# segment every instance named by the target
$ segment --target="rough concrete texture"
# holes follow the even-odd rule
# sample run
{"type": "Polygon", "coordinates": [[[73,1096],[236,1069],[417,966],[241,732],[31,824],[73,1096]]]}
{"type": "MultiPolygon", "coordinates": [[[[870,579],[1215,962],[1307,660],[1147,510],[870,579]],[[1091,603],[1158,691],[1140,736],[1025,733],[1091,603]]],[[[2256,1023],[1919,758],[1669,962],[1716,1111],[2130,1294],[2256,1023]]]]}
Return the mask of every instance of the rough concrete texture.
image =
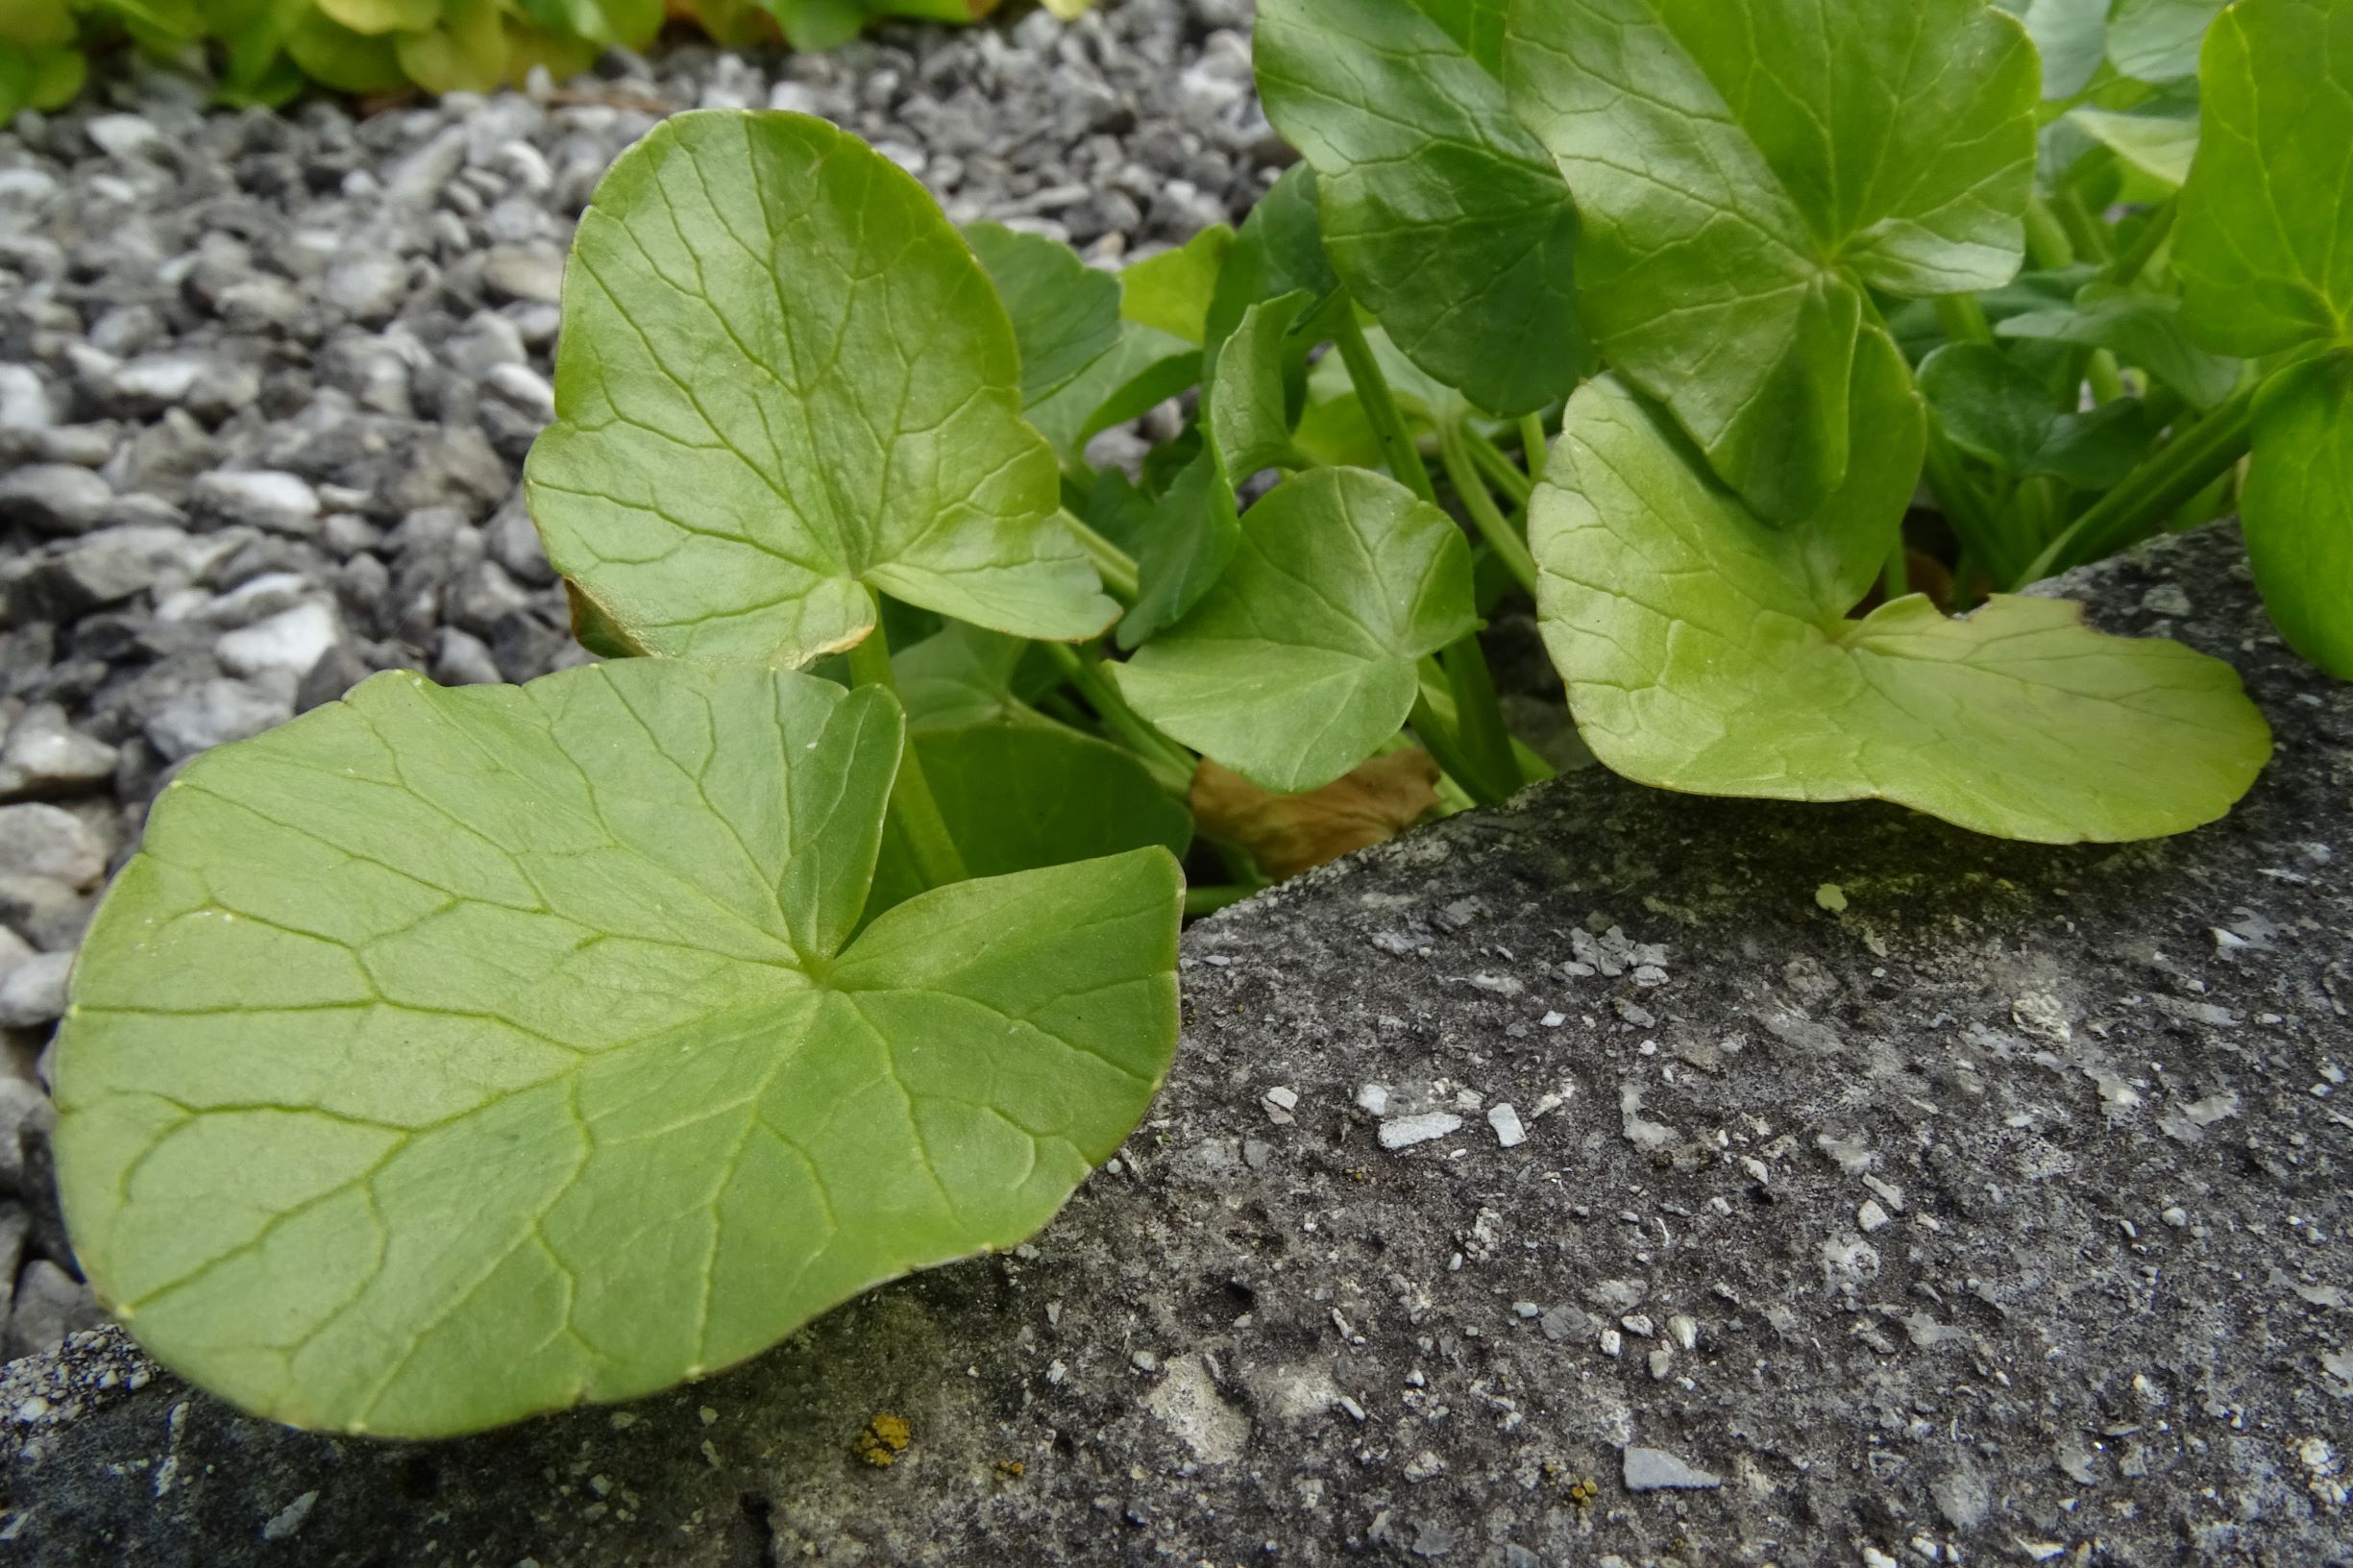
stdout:
{"type": "Polygon", "coordinates": [[[16,1366],[0,1390],[8,1555],[27,1563],[569,1564],[1416,1562],[1527,1568],[1530,1564],[2353,1563],[2353,1270],[2347,1261],[2353,1112],[2353,697],[2287,655],[2255,609],[2234,535],[2215,531],[2099,570],[2085,579],[2111,629],[2171,630],[2239,664],[2282,737],[2276,763],[2229,822],[2167,844],[2055,849],[1992,843],[1884,807],[1802,808],[1674,797],[1588,773],[1358,856],[1194,928],[1184,945],[1188,1033],[1172,1083],[1120,1162],[1097,1174],[1035,1246],[883,1288],[744,1368],[670,1395],[429,1447],[316,1437],[244,1419],[147,1366],[110,1330],[16,1366]],[[886,1411],[913,1432],[887,1469],[858,1457],[860,1433],[886,1411]]]}

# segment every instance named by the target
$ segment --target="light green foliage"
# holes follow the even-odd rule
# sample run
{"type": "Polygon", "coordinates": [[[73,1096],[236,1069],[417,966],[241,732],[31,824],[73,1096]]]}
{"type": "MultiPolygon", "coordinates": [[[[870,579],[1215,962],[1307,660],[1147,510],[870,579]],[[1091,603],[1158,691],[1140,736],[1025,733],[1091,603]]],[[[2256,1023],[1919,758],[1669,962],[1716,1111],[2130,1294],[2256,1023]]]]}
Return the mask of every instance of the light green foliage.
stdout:
{"type": "Polygon", "coordinates": [[[1538,561],[1543,629],[1585,741],[1608,767],[1640,782],[1699,793],[1808,800],[1887,798],[1980,832],[2046,842],[2135,839],[2183,831],[2220,816],[2247,787],[2268,755],[2268,733],[2229,667],[2169,642],[2111,638],[2083,627],[2077,607],[2052,600],[1998,597],[1968,620],[1948,620],[1917,595],[1847,622],[1841,597],[1811,591],[1793,552],[1804,531],[1770,528],[1693,469],[1671,431],[1630,391],[1605,379],[1577,394],[1531,513],[1531,546],[1538,561]]]}
{"type": "MultiPolygon", "coordinates": [[[[947,828],[972,875],[987,878],[1157,846],[1181,856],[1191,843],[1191,818],[1184,805],[1162,788],[1131,751],[1048,722],[983,722],[918,729],[913,743],[947,828]]],[[[921,893],[923,885],[907,857],[886,839],[868,909],[870,919],[921,893]]]]}
{"type": "Polygon", "coordinates": [[[1407,356],[1495,415],[1518,416],[1560,400],[1592,365],[1592,354],[1576,315],[1573,260],[1579,233],[1575,205],[1546,151],[1512,115],[1492,66],[1501,61],[1500,6],[1474,14],[1455,0],[1264,0],[1254,45],[1258,83],[1270,120],[1316,170],[1322,233],[1331,262],[1407,356]],[[1467,40],[1478,30],[1496,57],[1484,69],[1467,40]],[[1434,17],[1450,14],[1463,32],[1461,42],[1434,17]]]}
{"type": "Polygon", "coordinates": [[[2328,0],[2243,0],[2223,12],[2207,39],[2201,72],[2204,134],[2183,198],[2174,262],[2186,282],[2185,318],[2191,331],[2218,351],[2252,355],[2291,351],[2321,359],[2279,371],[2257,405],[2253,462],[2242,507],[2251,559],[2274,620],[2296,649],[2340,676],[2353,678],[2353,471],[2344,421],[2353,368],[2353,13],[2328,0]]]}
{"type": "Polygon", "coordinates": [[[1049,723],[1019,697],[1018,674],[1030,645],[1022,640],[952,622],[944,630],[893,654],[894,675],[909,728],[915,732],[987,723],[1049,723]]]}
{"type": "Polygon", "coordinates": [[[2082,289],[2069,307],[2023,311],[2004,319],[1995,330],[2002,337],[2044,340],[2110,349],[2180,395],[2195,408],[2207,409],[2229,396],[2241,378],[2243,362],[2201,350],[2184,331],[2180,300],[2152,290],[2096,283],[2082,289]]]}
{"type": "Polygon", "coordinates": [[[2198,126],[2195,118],[2168,115],[2117,112],[2078,108],[2068,114],[2069,121],[2147,176],[2168,186],[2178,187],[2186,179],[2198,143],[2198,126]]]}
{"type": "Polygon", "coordinates": [[[2117,0],[2108,24],[2107,55],[2122,75],[2150,83],[2167,83],[2190,77],[2197,70],[2200,45],[2207,29],[2225,5],[2225,0],[2117,0]]]}
{"type": "Polygon", "coordinates": [[[2042,94],[2046,101],[2071,99],[2083,90],[2102,64],[2108,39],[2108,0],[1997,0],[2002,9],[2020,18],[2036,46],[2042,64],[2042,94]]]}
{"type": "Polygon", "coordinates": [[[1053,453],[1018,417],[1018,361],[1012,332],[987,275],[919,184],[854,137],[806,116],[705,110],[668,119],[615,165],[581,222],[569,271],[556,383],[558,421],[534,446],[526,473],[529,502],[552,559],[638,644],[656,653],[792,665],[860,641],[871,625],[870,588],[975,624],[1023,635],[1076,640],[1103,630],[1116,611],[1055,514],[1058,489],[1053,453]]]}
{"type": "Polygon", "coordinates": [[[1444,515],[1387,479],[1359,469],[1318,469],[1279,484],[1242,518],[1240,543],[1215,595],[1117,669],[1120,690],[1140,713],[1172,736],[1267,790],[1295,793],[1327,785],[1371,755],[1403,723],[1415,698],[1418,661],[1472,629],[1469,557],[1462,534],[1444,515]]]}
{"type": "Polygon", "coordinates": [[[1667,404],[1721,475],[1763,516],[1783,524],[1808,517],[1840,483],[1848,462],[1846,396],[1866,284],[1903,298],[1998,286],[2019,266],[2022,209],[2033,173],[2037,69],[2034,52],[2018,22],[1978,0],[1924,0],[1823,8],[1805,0],[1523,0],[1513,8],[1505,68],[1513,107],[1559,161],[1584,220],[1579,281],[1583,316],[1615,370],[1667,404]]]}
{"type": "Polygon", "coordinates": [[[1235,233],[1221,223],[1201,231],[1184,245],[1137,261],[1121,272],[1121,318],[1197,345],[1205,341],[1207,317],[1219,275],[1234,245],[1235,233]]]}
{"type": "Polygon", "coordinates": [[[1021,404],[1029,408],[1066,386],[1118,342],[1121,320],[1120,280],[1084,264],[1068,247],[1040,235],[1017,233],[993,223],[968,225],[963,232],[988,274],[1010,317],[1019,352],[1021,404]]]}
{"type": "Polygon", "coordinates": [[[585,1400],[620,1399],[742,1360],[873,1282],[1028,1236],[1126,1133],[1166,1071],[1175,1032],[1176,868],[1163,850],[966,884],[912,898],[853,940],[902,728],[890,698],[790,674],[642,660],[556,674],[527,687],[446,690],[392,674],[271,735],[208,754],[167,792],[91,934],[78,973],[59,1067],[61,1182],[81,1258],[105,1297],[163,1360],[253,1409],[300,1424],[414,1436],[467,1430],[585,1400]]]}

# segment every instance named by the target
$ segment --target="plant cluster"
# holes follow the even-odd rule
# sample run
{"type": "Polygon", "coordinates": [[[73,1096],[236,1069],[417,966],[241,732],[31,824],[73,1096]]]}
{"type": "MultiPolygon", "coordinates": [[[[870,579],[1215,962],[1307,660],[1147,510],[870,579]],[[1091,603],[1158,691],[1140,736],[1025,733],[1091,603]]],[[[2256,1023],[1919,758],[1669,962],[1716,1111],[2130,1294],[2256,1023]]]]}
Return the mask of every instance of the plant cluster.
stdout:
{"type": "Polygon", "coordinates": [[[1507,727],[1477,633],[1498,602],[1530,599],[1591,750],[1633,780],[1721,796],[1893,800],[1979,831],[2055,843],[2167,835],[2221,816],[2264,765],[2269,734],[2228,667],[2170,642],[2102,636],[2025,580],[2227,505],[2237,483],[2257,574],[2290,640],[2346,671],[2353,372],[2353,11],[2338,0],[2240,0],[2195,49],[2212,6],[2036,0],[2025,24],[1980,0],[1262,0],[1255,51],[1266,111],[1302,157],[1242,224],[1110,275],[1038,235],[950,225],[918,184],[851,135],[793,114],[680,114],[619,160],[581,222],[568,273],[553,424],[529,457],[527,500],[599,663],[527,684],[443,691],[404,673],[193,765],[165,791],[79,963],[59,1069],[62,1192],[89,1277],[151,1350],[208,1387],[278,1418],[357,1431],[438,1433],[653,1388],[748,1356],[879,1279],[1025,1237],[1136,1124],[1174,1053],[1178,920],[1429,811],[1503,798],[1548,770],[1507,727]],[[1184,394],[1191,416],[1132,474],[1086,462],[1091,436],[1184,394]],[[1179,856],[1224,878],[1185,893],[1179,856]]]}
{"type": "Polygon", "coordinates": [[[669,19],[692,21],[724,45],[743,46],[779,38],[805,51],[834,48],[884,14],[960,23],[988,12],[994,0],[6,0],[0,7],[0,123],[23,109],[55,110],[74,100],[86,77],[86,52],[119,37],[159,56],[180,57],[198,50],[212,57],[219,98],[233,105],[282,106],[310,83],[351,93],[484,91],[521,82],[537,65],[560,79],[586,70],[605,46],[644,47],[669,19]]]}

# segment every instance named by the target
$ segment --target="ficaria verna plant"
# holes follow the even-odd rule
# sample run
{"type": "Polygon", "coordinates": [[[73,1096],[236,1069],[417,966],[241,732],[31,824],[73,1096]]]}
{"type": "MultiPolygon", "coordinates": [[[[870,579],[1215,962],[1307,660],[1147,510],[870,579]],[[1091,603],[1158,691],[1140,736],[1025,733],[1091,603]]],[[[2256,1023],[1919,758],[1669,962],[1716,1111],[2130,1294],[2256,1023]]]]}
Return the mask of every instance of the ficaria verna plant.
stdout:
{"type": "Polygon", "coordinates": [[[430,1435],[642,1392],[726,1365],[878,1281],[1028,1236],[1136,1124],[1172,1061],[1180,914],[1550,771],[1507,729],[1476,633],[1498,602],[1527,595],[1594,755],[1638,782],[1726,796],[1894,801],[1980,832],[2052,843],[2170,835],[2224,814],[2267,759],[2268,733],[2227,667],[2169,642],[2104,636],[2023,583],[2238,505],[2257,576],[2286,639],[2339,674],[2353,657],[2353,5],[2298,0],[2036,0],[2023,21],[1977,0],[1262,0],[1256,51],[1266,111],[1302,156],[1245,222],[1111,275],[1036,234],[951,227],[918,184],[846,134],[792,114],[680,114],[619,161],[580,224],[567,282],[555,422],[530,456],[527,498],[597,663],[517,687],[441,690],[406,673],[194,764],[167,789],[79,961],[58,1073],[62,1196],[89,1278],[154,1354],[247,1409],[307,1426],[430,1435]],[[1195,388],[1189,421],[1133,475],[1086,463],[1090,436],[1195,388]]]}

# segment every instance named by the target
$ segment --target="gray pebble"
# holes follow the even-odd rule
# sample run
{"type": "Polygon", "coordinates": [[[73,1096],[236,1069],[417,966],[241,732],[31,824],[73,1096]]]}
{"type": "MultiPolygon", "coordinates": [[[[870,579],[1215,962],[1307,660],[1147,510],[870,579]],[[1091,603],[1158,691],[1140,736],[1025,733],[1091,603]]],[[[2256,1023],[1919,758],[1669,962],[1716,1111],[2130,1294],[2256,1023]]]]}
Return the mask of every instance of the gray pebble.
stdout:
{"type": "Polygon", "coordinates": [[[69,952],[38,953],[13,966],[0,981],[0,1027],[22,1029],[37,1028],[63,1016],[67,978],[73,957],[69,952]]]}
{"type": "Polygon", "coordinates": [[[1630,1446],[1622,1450],[1623,1483],[1631,1491],[1713,1489],[1723,1484],[1720,1477],[1693,1466],[1672,1454],[1656,1448],[1630,1446]]]}
{"type": "Polygon", "coordinates": [[[103,477],[86,468],[58,463],[37,463],[0,475],[0,523],[18,523],[48,534],[82,534],[100,525],[115,493],[103,477]]]}

